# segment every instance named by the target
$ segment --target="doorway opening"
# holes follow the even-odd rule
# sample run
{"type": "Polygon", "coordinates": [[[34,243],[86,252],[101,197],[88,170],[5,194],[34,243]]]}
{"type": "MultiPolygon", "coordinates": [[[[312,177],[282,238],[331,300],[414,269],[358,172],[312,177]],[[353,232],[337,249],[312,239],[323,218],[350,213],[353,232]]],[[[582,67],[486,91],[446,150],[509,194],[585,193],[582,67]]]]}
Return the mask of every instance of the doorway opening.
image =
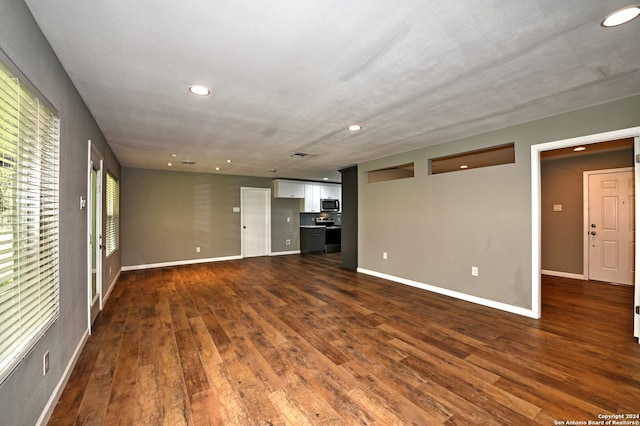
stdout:
{"type": "Polygon", "coordinates": [[[86,206],[87,211],[88,283],[88,328],[90,332],[93,324],[102,307],[102,231],[102,180],[103,158],[99,151],[93,147],[89,139],[88,144],[89,157],[88,162],[88,182],[86,206]]]}
{"type": "MultiPolygon", "coordinates": [[[[589,279],[589,249],[606,249],[609,261],[614,260],[616,264],[623,260],[627,263],[629,274],[633,269],[632,257],[614,258],[621,251],[629,251],[627,246],[623,247],[617,244],[619,239],[604,238],[612,228],[625,228],[627,232],[624,237],[633,241],[633,226],[628,222],[629,218],[633,219],[632,200],[620,198],[620,191],[633,193],[633,137],[620,140],[598,143],[587,146],[550,150],[541,153],[541,267],[543,274],[578,279],[589,279]],[[599,189],[607,192],[601,207],[609,207],[613,223],[607,222],[605,231],[601,216],[602,211],[594,202],[601,197],[593,191],[605,184],[607,189],[599,189]],[[620,182],[617,174],[597,185],[595,180],[603,178],[601,173],[619,170],[626,167],[628,182],[620,182]],[[588,188],[592,180],[591,203],[588,188]],[[594,204],[590,213],[588,204],[594,204]],[[590,224],[599,229],[590,228],[590,224]]],[[[626,281],[631,282],[632,278],[628,276],[626,281]]]]}
{"type": "MultiPolygon", "coordinates": [[[[534,318],[541,318],[542,300],[542,282],[541,277],[542,267],[541,263],[542,253],[542,223],[541,218],[542,214],[541,193],[541,165],[543,153],[553,150],[579,146],[587,146],[603,142],[634,137],[634,154],[637,155],[640,150],[640,127],[632,128],[575,138],[535,145],[531,146],[532,196],[532,312],[534,318]]],[[[629,314],[634,317],[634,336],[640,337],[640,314],[633,311],[632,307],[640,305],[640,286],[635,285],[633,306],[630,304],[629,314]]],[[[640,282],[638,275],[638,255],[636,254],[633,261],[634,265],[634,282],[640,282]]],[[[636,166],[634,172],[634,185],[638,186],[640,179],[640,173],[636,166]]],[[[639,238],[637,225],[638,217],[634,214],[635,239],[639,238]]],[[[639,203],[634,198],[633,202],[636,211],[639,203]]],[[[580,278],[579,273],[569,278],[580,278]]],[[[562,211],[559,205],[556,211],[562,211]]]]}

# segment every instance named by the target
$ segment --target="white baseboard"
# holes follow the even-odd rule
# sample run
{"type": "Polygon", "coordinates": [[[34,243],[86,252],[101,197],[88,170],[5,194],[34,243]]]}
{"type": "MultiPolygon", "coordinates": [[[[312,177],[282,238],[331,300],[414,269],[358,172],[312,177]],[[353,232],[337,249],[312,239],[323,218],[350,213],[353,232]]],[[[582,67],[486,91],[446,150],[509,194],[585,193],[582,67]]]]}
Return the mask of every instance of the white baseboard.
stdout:
{"type": "Polygon", "coordinates": [[[558,271],[545,270],[541,270],[541,275],[546,275],[573,279],[584,280],[588,279],[582,274],[570,273],[558,271]]]}
{"type": "Polygon", "coordinates": [[[38,426],[47,424],[64,389],[83,349],[89,337],[89,330],[86,330],[81,340],[75,350],[61,378],[44,408],[36,424],[38,426]]]}
{"type": "Polygon", "coordinates": [[[287,255],[300,254],[300,250],[295,250],[291,251],[273,252],[270,253],[270,256],[276,256],[287,255]]]}
{"type": "Polygon", "coordinates": [[[357,272],[363,273],[369,275],[418,288],[440,294],[477,304],[531,318],[536,318],[532,310],[491,300],[478,297],[455,291],[434,286],[407,279],[394,276],[358,267],[357,272]]]}
{"type": "Polygon", "coordinates": [[[164,267],[186,265],[202,263],[219,262],[219,261],[236,260],[242,259],[242,256],[238,255],[236,256],[232,256],[213,258],[199,259],[195,259],[179,261],[175,261],[158,263],[137,265],[125,266],[121,267],[121,271],[130,271],[148,269],[164,267]]]}

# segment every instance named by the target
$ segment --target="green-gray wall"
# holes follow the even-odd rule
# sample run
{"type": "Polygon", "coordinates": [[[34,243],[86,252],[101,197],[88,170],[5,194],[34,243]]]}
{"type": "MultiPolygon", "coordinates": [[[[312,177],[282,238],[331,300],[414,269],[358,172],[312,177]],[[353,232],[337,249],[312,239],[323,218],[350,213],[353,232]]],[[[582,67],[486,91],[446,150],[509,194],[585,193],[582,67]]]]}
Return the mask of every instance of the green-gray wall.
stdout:
{"type": "MultiPolygon", "coordinates": [[[[240,206],[241,187],[272,188],[272,179],[263,178],[126,168],[122,168],[121,217],[122,263],[124,267],[132,267],[193,260],[222,258],[241,255],[241,214],[232,210],[240,206]],[[196,254],[195,247],[200,247],[201,251],[196,254]]],[[[271,249],[273,253],[299,250],[299,220],[300,200],[271,198],[271,249]],[[292,240],[290,245],[284,244],[287,239],[292,240]]]]}
{"type": "MultiPolygon", "coordinates": [[[[0,48],[41,93],[60,112],[61,124],[60,178],[60,243],[59,247],[60,265],[60,317],[8,379],[0,387],[0,423],[8,425],[31,425],[36,423],[50,400],[76,350],[83,340],[87,333],[88,285],[87,246],[87,210],[80,210],[80,196],[87,197],[88,153],[87,140],[92,140],[103,154],[106,166],[115,176],[119,176],[119,165],[109,148],[100,130],[22,0],[0,0],[0,48]],[[50,351],[50,371],[45,377],[42,373],[42,358],[46,351],[50,351]]],[[[103,277],[106,286],[112,283],[120,268],[120,256],[117,252],[107,260],[105,271],[111,269],[112,275],[103,277]]]]}
{"type": "Polygon", "coordinates": [[[588,155],[583,155],[567,158],[545,160],[541,162],[541,260],[542,270],[583,275],[583,235],[583,171],[610,169],[633,166],[633,149],[624,150],[588,155]],[[552,206],[556,204],[560,204],[564,207],[561,212],[554,212],[552,206]]]}
{"type": "Polygon", "coordinates": [[[636,96],[618,101],[555,116],[467,138],[359,164],[359,241],[358,245],[359,267],[365,270],[469,295],[527,310],[532,309],[532,260],[531,145],[609,131],[640,126],[640,97],[636,96]],[[515,142],[516,162],[512,164],[434,175],[428,175],[428,159],[504,144],[515,142]],[[367,171],[415,162],[415,178],[367,184],[367,171]],[[479,267],[479,277],[471,276],[471,266],[479,267]],[[388,259],[384,261],[381,254],[388,251],[388,259]]]}

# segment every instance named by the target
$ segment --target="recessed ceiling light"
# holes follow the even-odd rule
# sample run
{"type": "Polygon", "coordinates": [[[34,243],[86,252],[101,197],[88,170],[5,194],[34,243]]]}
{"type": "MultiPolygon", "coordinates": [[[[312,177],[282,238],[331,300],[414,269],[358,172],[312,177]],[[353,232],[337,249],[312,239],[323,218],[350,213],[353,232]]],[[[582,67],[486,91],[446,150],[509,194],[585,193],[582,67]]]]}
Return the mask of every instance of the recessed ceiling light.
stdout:
{"type": "Polygon", "coordinates": [[[582,151],[586,150],[586,147],[582,146],[580,146],[573,149],[576,152],[582,151]]]}
{"type": "Polygon", "coordinates": [[[228,159],[230,160],[226,160],[227,163],[232,163],[232,160],[228,159]]]}
{"type": "Polygon", "coordinates": [[[621,25],[630,21],[634,19],[640,15],[640,6],[629,6],[618,10],[608,15],[600,24],[604,27],[613,27],[621,25]]]}
{"type": "Polygon", "coordinates": [[[197,95],[202,96],[206,96],[210,94],[211,93],[209,89],[203,86],[199,85],[194,85],[190,87],[189,86],[189,91],[194,94],[197,95]]]}
{"type": "Polygon", "coordinates": [[[177,154],[170,154],[171,157],[177,157],[177,154]]]}
{"type": "Polygon", "coordinates": [[[168,162],[170,163],[167,163],[168,166],[172,166],[172,163],[168,162]]]}
{"type": "Polygon", "coordinates": [[[326,181],[330,179],[328,177],[324,177],[324,178],[322,179],[326,181]]]}
{"type": "Polygon", "coordinates": [[[218,171],[220,170],[220,167],[216,167],[215,170],[218,171]]]}
{"type": "Polygon", "coordinates": [[[468,167],[468,165],[462,165],[461,164],[460,169],[467,169],[468,167]]]}
{"type": "Polygon", "coordinates": [[[361,130],[361,126],[356,124],[348,126],[348,130],[349,130],[353,132],[361,130]]]}

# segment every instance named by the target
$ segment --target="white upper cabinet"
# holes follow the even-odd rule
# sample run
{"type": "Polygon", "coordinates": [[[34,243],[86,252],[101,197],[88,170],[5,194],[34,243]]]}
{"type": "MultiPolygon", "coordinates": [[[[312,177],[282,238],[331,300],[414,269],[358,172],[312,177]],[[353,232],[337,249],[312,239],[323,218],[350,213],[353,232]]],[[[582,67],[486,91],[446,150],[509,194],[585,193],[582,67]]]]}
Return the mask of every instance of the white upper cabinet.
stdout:
{"type": "Polygon", "coordinates": [[[279,180],[274,180],[274,198],[297,198],[301,199],[305,198],[305,182],[295,181],[279,180]]]}
{"type": "Polygon", "coordinates": [[[306,212],[320,212],[321,189],[319,184],[311,183],[305,183],[305,195],[303,205],[301,208],[301,211],[306,212]]]}
{"type": "Polygon", "coordinates": [[[297,181],[278,179],[273,180],[274,188],[274,198],[292,198],[301,199],[301,212],[321,212],[321,199],[332,199],[341,200],[341,184],[335,184],[297,181]]]}
{"type": "Polygon", "coordinates": [[[341,200],[341,185],[335,184],[320,184],[320,199],[334,199],[341,200]]]}

